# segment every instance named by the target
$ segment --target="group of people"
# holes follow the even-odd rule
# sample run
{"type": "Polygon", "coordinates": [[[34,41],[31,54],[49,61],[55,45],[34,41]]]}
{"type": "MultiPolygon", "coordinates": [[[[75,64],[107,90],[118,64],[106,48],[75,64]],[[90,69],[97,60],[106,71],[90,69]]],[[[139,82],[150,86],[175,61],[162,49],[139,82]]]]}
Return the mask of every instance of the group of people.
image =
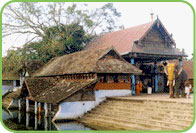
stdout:
{"type": "MultiPolygon", "coordinates": [[[[190,92],[192,91],[192,87],[190,82],[188,81],[186,81],[185,84],[185,90],[186,98],[190,98],[190,92]]],[[[136,83],[136,93],[138,97],[142,91],[143,87],[143,86],[142,82],[138,80],[136,83]]]]}

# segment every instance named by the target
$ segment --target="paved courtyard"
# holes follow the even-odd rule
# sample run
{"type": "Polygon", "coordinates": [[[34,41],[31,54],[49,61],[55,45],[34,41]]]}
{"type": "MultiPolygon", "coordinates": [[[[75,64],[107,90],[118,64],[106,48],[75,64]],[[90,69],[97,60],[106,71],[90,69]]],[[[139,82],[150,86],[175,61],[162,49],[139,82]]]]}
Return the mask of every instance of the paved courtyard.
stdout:
{"type": "Polygon", "coordinates": [[[142,100],[146,100],[153,101],[151,100],[156,101],[169,101],[178,102],[183,103],[181,102],[186,103],[193,103],[194,95],[192,94],[191,93],[190,98],[186,99],[187,98],[169,98],[169,94],[167,93],[157,93],[155,94],[142,94],[139,96],[134,96],[136,95],[132,96],[119,97],[115,97],[113,98],[122,99],[133,99],[142,100]]]}

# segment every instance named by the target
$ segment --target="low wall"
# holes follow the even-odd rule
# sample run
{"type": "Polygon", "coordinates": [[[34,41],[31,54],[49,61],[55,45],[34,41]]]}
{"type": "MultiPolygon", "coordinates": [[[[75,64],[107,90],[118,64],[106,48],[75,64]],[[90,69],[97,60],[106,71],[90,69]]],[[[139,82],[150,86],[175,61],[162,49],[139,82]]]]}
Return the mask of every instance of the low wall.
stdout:
{"type": "Polygon", "coordinates": [[[88,101],[70,102],[64,102],[60,104],[59,103],[59,108],[56,114],[53,119],[53,121],[56,120],[76,119],[77,118],[82,116],[82,115],[96,106],[106,99],[106,97],[117,96],[122,96],[131,95],[131,91],[129,90],[97,90],[99,91],[95,91],[95,101],[88,101]]]}

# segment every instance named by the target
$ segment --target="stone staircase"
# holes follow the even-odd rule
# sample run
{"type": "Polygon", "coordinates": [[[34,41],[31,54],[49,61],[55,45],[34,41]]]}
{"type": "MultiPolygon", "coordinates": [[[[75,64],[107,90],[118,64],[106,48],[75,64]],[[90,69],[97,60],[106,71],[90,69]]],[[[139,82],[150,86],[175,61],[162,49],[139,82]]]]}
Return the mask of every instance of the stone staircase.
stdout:
{"type": "Polygon", "coordinates": [[[136,99],[125,99],[111,98],[107,98],[107,100],[102,103],[91,111],[87,112],[84,116],[79,119],[79,121],[88,126],[94,129],[99,130],[152,130],[161,131],[165,130],[169,131],[178,130],[182,130],[186,129],[190,127],[193,121],[193,103],[188,103],[169,101],[146,100],[136,99]]]}

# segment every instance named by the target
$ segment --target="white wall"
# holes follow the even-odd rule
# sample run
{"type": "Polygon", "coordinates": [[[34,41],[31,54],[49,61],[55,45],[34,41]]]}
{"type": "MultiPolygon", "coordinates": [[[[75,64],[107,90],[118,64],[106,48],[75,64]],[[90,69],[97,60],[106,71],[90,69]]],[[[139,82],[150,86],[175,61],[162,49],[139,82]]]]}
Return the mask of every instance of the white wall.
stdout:
{"type": "Polygon", "coordinates": [[[77,118],[81,116],[85,113],[93,108],[98,105],[98,104],[106,99],[106,95],[107,97],[116,96],[122,96],[131,95],[131,91],[129,90],[98,90],[100,91],[95,91],[95,101],[91,101],[75,102],[64,102],[60,104],[59,105],[59,109],[54,118],[53,117],[53,121],[56,120],[69,119],[73,119],[77,118]]]}

